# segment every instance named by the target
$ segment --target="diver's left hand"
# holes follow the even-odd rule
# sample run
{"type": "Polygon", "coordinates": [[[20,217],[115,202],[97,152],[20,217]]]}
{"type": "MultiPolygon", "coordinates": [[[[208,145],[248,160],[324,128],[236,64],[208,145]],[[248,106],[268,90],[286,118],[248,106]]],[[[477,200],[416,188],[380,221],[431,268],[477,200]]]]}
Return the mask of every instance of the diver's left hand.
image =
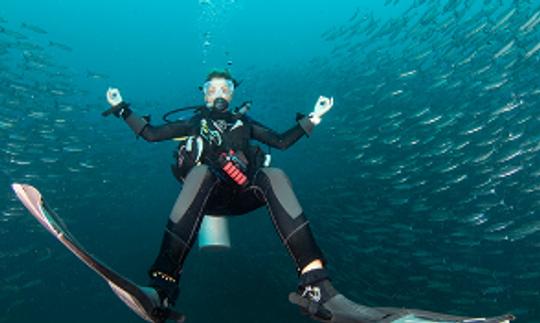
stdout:
{"type": "Polygon", "coordinates": [[[314,111],[313,112],[309,114],[310,121],[317,125],[321,122],[321,117],[329,111],[333,106],[334,102],[333,97],[329,98],[322,96],[320,96],[317,101],[314,107],[314,111]]]}

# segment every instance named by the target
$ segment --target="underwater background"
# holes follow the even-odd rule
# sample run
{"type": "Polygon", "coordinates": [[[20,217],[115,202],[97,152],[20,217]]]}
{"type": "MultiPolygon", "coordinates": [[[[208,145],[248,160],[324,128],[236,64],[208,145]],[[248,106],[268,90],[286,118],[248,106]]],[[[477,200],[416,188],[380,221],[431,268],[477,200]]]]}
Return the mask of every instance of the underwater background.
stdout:
{"type": "MultiPolygon", "coordinates": [[[[146,271],[156,256],[166,220],[181,187],[169,171],[175,142],[148,143],[137,139],[122,121],[100,116],[108,106],[104,95],[109,86],[117,87],[139,115],[151,114],[153,124],[161,124],[161,115],[171,109],[203,102],[199,87],[210,69],[228,67],[242,83],[235,94],[234,105],[253,99],[252,117],[281,132],[294,125],[296,112],[309,113],[319,95],[333,96],[336,104],[311,135],[286,151],[272,150],[272,165],[286,170],[326,257],[334,285],[348,297],[364,305],[407,307],[471,316],[491,316],[511,312],[522,322],[540,322],[540,23],[540,1],[514,0],[317,0],[287,1],[237,0],[131,1],[1,0],[0,13],[0,322],[138,322],[142,321],[114,296],[106,284],[58,243],[23,208],[8,185],[13,181],[36,185],[82,244],[117,271],[142,285],[147,281],[146,271]]],[[[186,314],[189,322],[309,322],[286,298],[297,287],[294,264],[279,241],[265,208],[248,215],[229,219],[233,248],[223,252],[207,252],[194,249],[186,261],[177,308],[186,314]]]]}

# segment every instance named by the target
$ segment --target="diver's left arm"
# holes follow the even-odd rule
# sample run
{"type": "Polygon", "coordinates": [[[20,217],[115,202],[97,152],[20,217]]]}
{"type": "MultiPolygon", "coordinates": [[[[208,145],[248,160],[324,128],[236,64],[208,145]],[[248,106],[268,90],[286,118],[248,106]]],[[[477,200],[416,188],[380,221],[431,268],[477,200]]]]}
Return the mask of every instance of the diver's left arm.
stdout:
{"type": "Polygon", "coordinates": [[[282,133],[279,133],[255,121],[252,121],[251,130],[251,139],[259,141],[271,147],[283,150],[286,149],[296,142],[305,135],[311,134],[314,125],[306,116],[299,115],[296,125],[290,129],[282,133]]]}
{"type": "Polygon", "coordinates": [[[253,122],[251,135],[252,139],[257,140],[274,148],[281,149],[286,149],[299,140],[304,135],[310,136],[314,127],[320,123],[322,116],[332,108],[333,104],[333,98],[328,98],[321,96],[316,103],[314,110],[309,116],[304,116],[300,115],[297,118],[297,124],[293,127],[283,133],[278,133],[271,129],[257,122],[253,122]]]}

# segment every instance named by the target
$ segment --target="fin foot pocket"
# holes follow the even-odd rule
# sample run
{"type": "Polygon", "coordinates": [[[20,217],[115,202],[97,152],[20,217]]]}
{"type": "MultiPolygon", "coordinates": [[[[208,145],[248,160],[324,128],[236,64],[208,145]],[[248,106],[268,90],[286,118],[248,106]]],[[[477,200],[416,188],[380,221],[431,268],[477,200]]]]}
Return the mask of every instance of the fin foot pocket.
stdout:
{"type": "Polygon", "coordinates": [[[289,294],[289,301],[294,304],[299,306],[301,312],[305,315],[309,316],[313,319],[323,322],[331,322],[332,317],[332,313],[327,310],[320,304],[316,302],[311,301],[303,297],[297,293],[293,292],[289,294]]]}

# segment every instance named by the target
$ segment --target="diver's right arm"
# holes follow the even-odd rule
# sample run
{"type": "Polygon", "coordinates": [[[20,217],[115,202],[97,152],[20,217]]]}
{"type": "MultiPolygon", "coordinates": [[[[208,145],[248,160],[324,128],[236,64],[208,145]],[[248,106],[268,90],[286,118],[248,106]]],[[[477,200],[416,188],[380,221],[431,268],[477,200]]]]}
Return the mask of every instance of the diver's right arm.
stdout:
{"type": "Polygon", "coordinates": [[[107,92],[107,100],[112,107],[110,112],[119,118],[121,117],[137,136],[144,138],[145,140],[153,142],[167,140],[177,137],[183,137],[191,134],[193,128],[191,120],[183,120],[166,124],[159,126],[153,126],[144,118],[136,114],[129,108],[129,104],[123,101],[119,92],[118,89],[109,88],[107,92]]]}

